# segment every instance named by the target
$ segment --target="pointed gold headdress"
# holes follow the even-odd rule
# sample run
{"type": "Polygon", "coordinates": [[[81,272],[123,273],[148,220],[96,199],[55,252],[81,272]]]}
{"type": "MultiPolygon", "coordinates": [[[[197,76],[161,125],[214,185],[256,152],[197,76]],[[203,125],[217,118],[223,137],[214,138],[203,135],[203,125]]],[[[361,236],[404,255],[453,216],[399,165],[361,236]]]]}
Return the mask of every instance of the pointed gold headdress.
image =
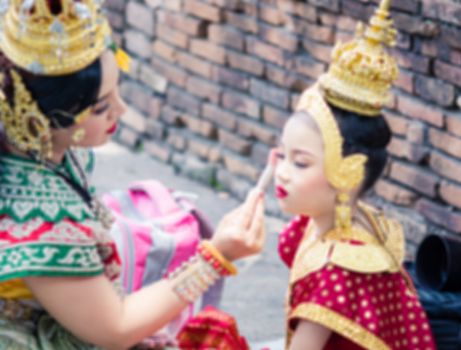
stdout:
{"type": "Polygon", "coordinates": [[[0,50],[16,65],[35,74],[51,75],[60,75],[69,74],[81,70],[97,59],[111,44],[111,31],[107,20],[101,13],[102,0],[0,0],[0,50]]]}
{"type": "Polygon", "coordinates": [[[365,167],[367,160],[367,156],[362,154],[355,154],[344,157],[343,152],[344,141],[328,103],[341,109],[356,113],[364,117],[378,117],[389,99],[391,85],[398,75],[398,68],[394,58],[387,53],[386,47],[393,44],[396,34],[389,16],[390,0],[383,0],[365,31],[359,24],[355,40],[344,44],[339,43],[333,51],[332,62],[327,73],[320,77],[318,83],[304,92],[301,97],[297,107],[297,111],[305,111],[314,119],[319,127],[324,143],[324,165],[326,177],[331,185],[338,190],[338,204],[336,208],[336,229],[344,233],[350,232],[351,226],[351,213],[349,193],[362,184],[365,174],[365,167]]]}

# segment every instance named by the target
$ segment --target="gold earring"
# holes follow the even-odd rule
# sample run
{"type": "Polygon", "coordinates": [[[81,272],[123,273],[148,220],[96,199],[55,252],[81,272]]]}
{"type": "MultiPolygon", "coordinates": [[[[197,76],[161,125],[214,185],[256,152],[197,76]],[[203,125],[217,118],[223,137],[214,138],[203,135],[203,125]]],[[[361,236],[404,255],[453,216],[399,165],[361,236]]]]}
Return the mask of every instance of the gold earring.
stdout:
{"type": "Polygon", "coordinates": [[[352,223],[352,210],[350,204],[350,198],[348,194],[343,192],[338,194],[337,198],[339,203],[336,205],[335,212],[335,227],[340,229],[344,231],[350,230],[352,226],[351,221],[352,223]]]}
{"type": "Polygon", "coordinates": [[[86,134],[86,133],[85,129],[81,128],[78,128],[73,134],[71,138],[72,138],[73,143],[77,144],[81,142],[84,138],[86,134]]]}

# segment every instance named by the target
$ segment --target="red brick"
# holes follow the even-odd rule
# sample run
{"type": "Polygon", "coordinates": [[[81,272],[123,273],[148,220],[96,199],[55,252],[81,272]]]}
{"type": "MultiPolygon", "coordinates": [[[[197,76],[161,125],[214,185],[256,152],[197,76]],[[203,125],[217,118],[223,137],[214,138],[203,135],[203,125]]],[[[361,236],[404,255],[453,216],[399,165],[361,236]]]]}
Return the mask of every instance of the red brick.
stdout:
{"type": "Polygon", "coordinates": [[[200,115],[200,102],[197,98],[186,92],[182,90],[173,87],[169,87],[167,94],[168,103],[172,106],[189,113],[196,115],[200,115]]]}
{"type": "Polygon", "coordinates": [[[216,45],[208,41],[204,40],[196,39],[192,39],[191,44],[190,51],[194,54],[198,56],[206,59],[213,62],[225,65],[226,61],[226,52],[224,48],[216,45]]]}
{"type": "Polygon", "coordinates": [[[260,112],[261,108],[260,103],[256,100],[251,98],[246,95],[230,91],[225,91],[222,97],[222,104],[224,108],[249,116],[255,119],[260,119],[260,112]]]}
{"type": "Polygon", "coordinates": [[[223,17],[222,9],[215,6],[212,6],[208,4],[201,1],[191,0],[185,0],[184,7],[184,11],[197,17],[214,22],[220,22],[223,17]]]}
{"type": "Polygon", "coordinates": [[[247,120],[240,119],[238,122],[238,133],[243,136],[250,138],[255,138],[260,141],[270,146],[274,146],[277,144],[278,136],[278,132],[272,128],[264,125],[260,123],[254,122],[247,120]]]}
{"type": "Polygon", "coordinates": [[[427,128],[425,124],[421,122],[417,121],[411,121],[408,126],[407,134],[407,138],[410,142],[419,144],[423,144],[426,142],[427,128]]]}
{"type": "Polygon", "coordinates": [[[457,49],[461,49],[461,43],[459,39],[461,36],[461,30],[456,28],[450,27],[442,26],[441,34],[441,38],[440,39],[451,47],[457,49]]]}
{"type": "Polygon", "coordinates": [[[159,74],[154,68],[147,64],[142,64],[140,68],[140,79],[138,79],[149,87],[154,91],[161,94],[165,93],[168,85],[168,81],[164,76],[159,74]]]}
{"type": "Polygon", "coordinates": [[[148,138],[158,140],[163,140],[166,133],[166,128],[165,124],[164,124],[158,120],[150,118],[146,122],[146,128],[144,132],[148,138]]]}
{"type": "Polygon", "coordinates": [[[278,88],[264,81],[252,78],[250,84],[250,94],[268,103],[280,108],[285,109],[289,107],[290,100],[288,91],[284,89],[278,88]]]}
{"type": "Polygon", "coordinates": [[[450,1],[430,0],[422,0],[423,6],[423,15],[426,17],[432,18],[436,20],[440,20],[448,22],[457,25],[461,25],[461,4],[450,1]]]}
{"type": "Polygon", "coordinates": [[[155,158],[167,163],[170,161],[172,154],[171,150],[169,147],[162,145],[157,142],[152,141],[148,141],[143,144],[144,148],[147,153],[155,158]]]}
{"type": "Polygon", "coordinates": [[[318,8],[326,9],[327,10],[333,12],[339,12],[340,8],[340,0],[312,0],[314,1],[310,1],[310,3],[318,8]]]}
{"type": "Polygon", "coordinates": [[[235,13],[226,10],[225,14],[226,22],[233,27],[240,29],[246,32],[253,33],[257,33],[258,31],[258,23],[257,18],[244,15],[235,13]]]}
{"type": "Polygon", "coordinates": [[[399,30],[404,31],[411,34],[426,37],[434,37],[438,35],[440,29],[438,25],[434,22],[428,21],[420,17],[399,12],[397,12],[392,14],[392,18],[394,19],[395,27],[399,30]]]}
{"type": "Polygon", "coordinates": [[[456,65],[461,66],[461,50],[451,50],[450,55],[450,62],[456,65]]]}
{"type": "Polygon", "coordinates": [[[436,193],[436,187],[439,181],[439,177],[417,166],[409,165],[399,162],[393,162],[391,166],[390,177],[395,180],[409,187],[415,191],[426,195],[431,197],[435,197],[436,193]]]}
{"type": "Polygon", "coordinates": [[[398,63],[401,67],[411,70],[423,73],[428,73],[430,65],[430,60],[426,57],[421,56],[407,51],[399,50],[395,50],[395,56],[398,63]]]}
{"type": "Polygon", "coordinates": [[[125,23],[124,18],[121,14],[114,12],[110,11],[107,13],[107,17],[109,21],[111,28],[118,31],[118,30],[123,31],[125,28],[125,23]]]}
{"type": "Polygon", "coordinates": [[[159,72],[170,82],[178,86],[183,87],[185,86],[187,78],[187,74],[185,70],[177,66],[170,64],[159,59],[154,57],[151,63],[154,68],[159,72]]]}
{"type": "Polygon", "coordinates": [[[437,109],[430,105],[413,97],[407,96],[402,94],[397,96],[398,102],[398,109],[401,113],[413,118],[425,121],[433,125],[440,127],[444,127],[444,116],[443,112],[439,109],[437,109]]]}
{"type": "Polygon", "coordinates": [[[406,135],[408,128],[408,123],[409,123],[408,119],[402,116],[387,110],[386,109],[383,113],[383,114],[393,133],[399,135],[406,135]]]}
{"type": "Polygon", "coordinates": [[[461,209],[461,186],[452,182],[447,181],[443,181],[440,186],[439,191],[441,198],[450,205],[452,205],[458,208],[459,209],[461,209]]]}
{"type": "Polygon", "coordinates": [[[197,57],[193,55],[188,54],[184,52],[178,52],[177,59],[180,65],[186,69],[192,72],[202,76],[206,78],[211,78],[212,67],[211,63],[197,57]]]}
{"type": "Polygon", "coordinates": [[[272,64],[266,64],[266,76],[267,80],[276,84],[289,90],[302,91],[306,88],[312,84],[312,80],[304,77],[296,73],[291,70],[284,69],[272,64]]]}
{"type": "Polygon", "coordinates": [[[436,76],[455,85],[459,87],[461,87],[461,67],[456,66],[446,63],[443,62],[439,60],[436,60],[435,65],[434,67],[436,76]]]}
{"type": "Polygon", "coordinates": [[[175,128],[169,128],[168,132],[168,136],[166,142],[170,145],[175,149],[177,150],[184,151],[187,145],[187,139],[186,137],[183,129],[175,128]]]}
{"type": "Polygon", "coordinates": [[[453,85],[445,83],[440,80],[417,75],[415,83],[415,90],[417,94],[425,99],[436,103],[441,106],[446,107],[450,107],[454,104],[455,100],[455,89],[453,85]]]}
{"type": "Polygon", "coordinates": [[[250,157],[251,161],[258,165],[262,167],[266,165],[271,148],[266,145],[262,143],[256,142],[257,143],[253,143],[250,157]]]}
{"type": "Polygon", "coordinates": [[[213,24],[208,27],[208,36],[211,41],[218,44],[236,49],[237,50],[242,51],[244,47],[244,36],[240,32],[229,26],[213,24]]]}
{"type": "Polygon", "coordinates": [[[159,23],[161,21],[161,25],[167,26],[180,31],[191,36],[202,37],[206,36],[206,21],[184,15],[180,13],[168,11],[158,11],[157,14],[159,23]]]}
{"type": "Polygon", "coordinates": [[[342,10],[343,14],[350,16],[355,19],[362,20],[370,18],[373,13],[375,9],[375,6],[366,6],[368,5],[361,3],[363,2],[358,2],[354,0],[343,0],[342,5],[342,10]]]}
{"type": "Polygon", "coordinates": [[[456,232],[460,232],[461,228],[461,214],[451,211],[448,207],[440,205],[426,199],[422,199],[417,202],[416,206],[416,210],[429,220],[434,223],[447,229],[456,232]]]}
{"type": "Polygon", "coordinates": [[[355,32],[357,25],[357,21],[351,17],[347,16],[339,15],[341,16],[335,16],[336,20],[335,24],[338,29],[349,32],[355,32]]]}
{"type": "Polygon", "coordinates": [[[335,36],[335,32],[333,26],[328,26],[317,24],[313,24],[306,21],[302,19],[295,18],[291,18],[291,23],[290,27],[294,27],[291,30],[305,38],[306,36],[315,41],[332,45],[334,42],[335,36]]]}
{"type": "Polygon", "coordinates": [[[405,189],[401,186],[395,184],[387,180],[382,179],[377,182],[374,188],[376,194],[388,201],[394,203],[398,205],[406,206],[408,207],[413,205],[416,200],[418,196],[413,192],[405,189]]]}
{"type": "Polygon", "coordinates": [[[164,105],[162,109],[161,114],[161,120],[165,122],[167,125],[178,126],[182,126],[181,116],[182,112],[175,109],[168,105],[164,105]]]}
{"type": "Polygon", "coordinates": [[[414,73],[411,72],[401,68],[397,79],[395,82],[395,86],[396,86],[411,94],[415,93],[414,92],[414,73]]]}
{"type": "Polygon", "coordinates": [[[243,91],[248,90],[249,86],[249,80],[247,76],[235,70],[226,68],[221,66],[213,66],[212,71],[212,78],[215,82],[235,88],[243,91]]]}
{"type": "Polygon", "coordinates": [[[243,10],[244,6],[244,2],[240,0],[207,0],[207,2],[208,2],[219,7],[228,9],[237,10],[243,10]]]}
{"type": "Polygon", "coordinates": [[[296,51],[298,47],[298,38],[290,33],[290,32],[283,28],[279,28],[271,26],[264,25],[260,25],[259,36],[266,41],[283,49],[292,52],[296,51]]]}
{"type": "Polygon", "coordinates": [[[198,137],[190,137],[188,141],[188,151],[198,156],[203,159],[207,159],[213,162],[219,161],[221,158],[221,150],[217,147],[215,143],[198,137]]]}
{"type": "Polygon", "coordinates": [[[221,129],[219,132],[219,142],[224,146],[231,150],[243,155],[249,155],[251,150],[251,146],[252,142],[251,141],[238,136],[234,134],[221,129]]]}
{"type": "Polygon", "coordinates": [[[157,28],[157,38],[165,41],[173,45],[183,49],[187,49],[189,44],[189,37],[184,33],[166,26],[162,23],[158,23],[157,28]]]}
{"type": "Polygon", "coordinates": [[[295,63],[295,71],[310,78],[316,79],[322,74],[326,71],[327,66],[325,63],[319,62],[307,56],[301,56],[296,58],[295,63]]]}
{"type": "Polygon", "coordinates": [[[461,137],[461,115],[458,111],[458,113],[446,113],[447,126],[447,130],[451,133],[460,137],[461,137]]]}
{"type": "Polygon", "coordinates": [[[163,100],[159,98],[154,96],[155,97],[151,97],[148,104],[148,119],[157,119],[160,117],[161,107],[162,109],[163,100]]]}
{"type": "Polygon", "coordinates": [[[398,158],[406,159],[413,163],[417,164],[420,163],[428,157],[429,151],[426,146],[422,145],[413,144],[405,140],[395,137],[391,141],[388,147],[388,150],[390,154],[398,158]]]}
{"type": "Polygon", "coordinates": [[[250,16],[255,17],[258,15],[258,4],[256,4],[255,2],[245,1],[244,1],[242,2],[243,6],[243,13],[244,13],[250,16]]]}
{"type": "Polygon", "coordinates": [[[203,106],[202,113],[203,117],[217,124],[220,128],[223,127],[228,129],[232,131],[236,129],[238,117],[234,114],[232,112],[226,111],[222,109],[217,106],[210,104],[204,104],[203,106]]]}
{"type": "Polygon", "coordinates": [[[153,53],[172,63],[176,62],[177,50],[172,46],[166,43],[161,40],[156,40],[153,45],[153,53]]]}
{"type": "Polygon", "coordinates": [[[275,7],[271,6],[267,6],[263,4],[260,4],[259,9],[258,15],[261,20],[271,24],[279,26],[285,23],[285,17],[279,9],[275,7]]]}
{"type": "Polygon", "coordinates": [[[216,104],[219,104],[221,93],[221,87],[206,80],[196,77],[192,76],[188,78],[186,87],[187,91],[193,95],[203,98],[216,104]]]}
{"type": "MultiPolygon", "coordinates": [[[[294,2],[295,6],[295,11],[296,15],[297,15],[312,22],[316,22],[318,17],[318,11],[316,7],[302,2],[294,2]]],[[[288,2],[292,2],[294,1],[288,0],[288,2]]]]}
{"type": "Polygon", "coordinates": [[[309,39],[304,39],[303,41],[303,45],[307,52],[309,52],[312,57],[318,60],[326,63],[330,63],[331,59],[331,57],[332,47],[328,45],[324,45],[313,41],[309,39]]]}
{"type": "Polygon", "coordinates": [[[254,181],[258,178],[259,174],[259,169],[248,162],[248,158],[227,152],[223,155],[225,167],[232,173],[246,177],[254,181]]]}
{"type": "Polygon", "coordinates": [[[151,43],[144,34],[134,30],[126,30],[124,33],[124,39],[126,44],[127,50],[138,55],[143,58],[150,58],[152,51],[152,47],[151,43]]]}
{"type": "Polygon", "coordinates": [[[250,73],[257,76],[261,76],[264,71],[264,66],[262,62],[258,59],[251,56],[228,51],[228,57],[229,65],[234,68],[250,73]]]}
{"type": "Polygon", "coordinates": [[[247,51],[249,54],[257,56],[263,59],[277,64],[283,66],[285,62],[285,56],[283,50],[275,46],[267,44],[254,37],[247,37],[246,42],[247,51]]]}
{"type": "MultiPolygon", "coordinates": [[[[440,150],[453,156],[461,159],[461,138],[452,136],[445,132],[440,131],[435,129],[431,129],[429,133],[429,138],[430,144],[440,150]]],[[[461,173],[459,177],[461,181],[461,173]]]]}
{"type": "Polygon", "coordinates": [[[264,123],[275,127],[281,130],[284,126],[290,115],[288,112],[273,108],[273,107],[268,106],[264,106],[263,109],[263,119],[264,123]]]}
{"type": "Polygon", "coordinates": [[[126,1],[122,0],[108,0],[105,4],[105,6],[109,9],[117,11],[124,11],[126,6],[126,1]]]}
{"type": "Polygon", "coordinates": [[[139,3],[135,2],[129,1],[126,10],[126,17],[128,24],[150,36],[154,36],[154,15],[152,9],[139,3]]]}
{"type": "Polygon", "coordinates": [[[214,125],[210,122],[206,120],[201,119],[190,114],[186,113],[181,115],[181,121],[187,126],[188,130],[192,131],[192,132],[212,139],[216,138],[216,133],[217,131],[214,125]]]}
{"type": "Polygon", "coordinates": [[[148,112],[148,109],[151,96],[151,92],[137,84],[131,83],[124,83],[121,88],[122,96],[128,101],[135,107],[139,110],[143,112],[148,112]]]}
{"type": "Polygon", "coordinates": [[[430,158],[430,165],[433,171],[449,179],[456,181],[460,181],[461,167],[461,163],[457,159],[447,156],[446,156],[439,152],[433,151],[430,158]]]}

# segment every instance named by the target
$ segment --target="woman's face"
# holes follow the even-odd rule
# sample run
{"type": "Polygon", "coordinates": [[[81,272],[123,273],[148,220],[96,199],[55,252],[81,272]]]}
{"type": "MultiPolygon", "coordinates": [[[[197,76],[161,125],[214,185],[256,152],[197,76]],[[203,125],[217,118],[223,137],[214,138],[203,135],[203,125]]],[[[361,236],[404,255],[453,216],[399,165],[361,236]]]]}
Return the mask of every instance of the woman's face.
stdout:
{"type": "Polygon", "coordinates": [[[111,51],[107,51],[101,56],[102,76],[101,87],[97,102],[88,109],[82,116],[83,120],[79,123],[65,129],[53,130],[53,144],[58,147],[61,146],[66,148],[70,146],[91,147],[99,146],[105,144],[115,132],[117,128],[117,124],[120,118],[126,112],[126,106],[120,96],[118,87],[119,71],[114,55],[111,51]],[[79,134],[80,137],[75,136],[79,134]]]}
{"type": "Polygon", "coordinates": [[[297,113],[288,120],[284,128],[281,139],[275,175],[276,194],[282,210],[288,214],[299,215],[305,215],[313,218],[331,214],[334,210],[336,193],[328,182],[324,172],[324,153],[322,136],[313,119],[305,113],[297,113]]]}

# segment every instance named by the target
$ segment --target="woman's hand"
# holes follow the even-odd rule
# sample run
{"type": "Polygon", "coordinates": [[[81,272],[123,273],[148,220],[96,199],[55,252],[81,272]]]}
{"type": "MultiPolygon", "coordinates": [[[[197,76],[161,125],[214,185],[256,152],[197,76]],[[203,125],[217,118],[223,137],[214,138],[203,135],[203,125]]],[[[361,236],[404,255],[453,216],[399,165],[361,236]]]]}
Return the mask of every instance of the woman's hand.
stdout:
{"type": "Polygon", "coordinates": [[[226,215],[221,221],[211,241],[216,248],[230,261],[235,260],[258,253],[262,250],[265,240],[264,217],[264,194],[257,190],[252,190],[249,194],[244,203],[236,209],[226,215]]]}

